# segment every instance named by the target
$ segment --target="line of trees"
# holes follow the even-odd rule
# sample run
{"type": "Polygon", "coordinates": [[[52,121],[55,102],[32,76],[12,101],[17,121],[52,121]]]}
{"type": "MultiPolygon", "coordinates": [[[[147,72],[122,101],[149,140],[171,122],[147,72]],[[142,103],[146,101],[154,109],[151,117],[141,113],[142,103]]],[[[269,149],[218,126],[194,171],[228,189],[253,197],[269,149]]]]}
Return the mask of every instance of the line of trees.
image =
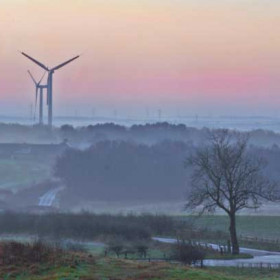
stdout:
{"type": "Polygon", "coordinates": [[[144,199],[157,200],[166,198],[173,199],[177,199],[181,197],[186,188],[188,175],[183,165],[184,158],[189,154],[191,148],[188,144],[180,142],[165,142],[150,146],[126,142],[107,141],[101,142],[84,151],[71,149],[58,158],[56,163],[54,172],[55,176],[61,179],[71,192],[76,194],[76,197],[93,200],[117,200],[115,201],[134,199],[144,199]]]}
{"type": "MultiPolygon", "coordinates": [[[[50,131],[47,126],[29,126],[17,124],[8,124],[0,123],[0,143],[60,143],[67,138],[70,144],[77,147],[83,147],[94,144],[100,141],[110,140],[125,141],[132,141],[144,144],[155,144],[162,141],[178,141],[190,143],[191,142],[195,145],[199,145],[203,143],[206,136],[211,130],[207,128],[200,128],[188,127],[183,124],[176,125],[165,122],[141,125],[123,126],[112,123],[99,124],[77,127],[67,124],[54,128],[50,131]]],[[[275,144],[280,146],[280,135],[272,131],[258,129],[250,132],[250,143],[260,146],[270,147],[275,144]]]]}
{"type": "Polygon", "coordinates": [[[149,240],[152,235],[174,235],[177,229],[181,227],[182,222],[176,221],[171,217],[163,215],[112,215],[106,214],[80,213],[76,214],[70,213],[51,213],[39,215],[35,214],[12,212],[4,212],[0,214],[0,234],[21,234],[34,235],[43,238],[48,238],[56,240],[70,238],[76,240],[90,240],[92,241],[100,239],[105,240],[116,239],[132,241],[137,240],[149,240]]]}
{"type": "MultiPolygon", "coordinates": [[[[112,200],[116,201],[127,200],[168,200],[184,198],[191,185],[191,174],[194,167],[190,165],[184,169],[184,160],[196,151],[197,147],[189,143],[181,142],[167,141],[151,145],[147,145],[129,142],[119,141],[103,141],[97,143],[86,150],[70,149],[57,159],[54,169],[54,175],[64,183],[68,189],[67,193],[75,197],[75,200],[104,200],[108,201],[112,200]]],[[[280,175],[278,165],[280,158],[280,150],[278,147],[264,148],[249,146],[246,140],[246,152],[250,157],[256,154],[265,159],[267,163],[263,170],[264,174],[277,181],[280,175]]],[[[236,133],[232,137],[239,137],[236,133]]]]}

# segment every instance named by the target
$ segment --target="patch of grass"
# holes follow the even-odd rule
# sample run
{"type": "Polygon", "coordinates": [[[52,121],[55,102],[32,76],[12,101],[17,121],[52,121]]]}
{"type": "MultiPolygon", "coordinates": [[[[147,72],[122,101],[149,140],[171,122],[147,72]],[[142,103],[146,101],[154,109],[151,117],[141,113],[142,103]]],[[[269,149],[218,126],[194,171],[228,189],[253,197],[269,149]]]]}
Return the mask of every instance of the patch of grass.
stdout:
{"type": "MultiPolygon", "coordinates": [[[[238,234],[253,236],[260,238],[275,238],[275,239],[279,238],[280,226],[280,216],[245,216],[237,216],[236,223],[237,221],[237,226],[238,234]]],[[[192,220],[198,228],[208,228],[216,231],[220,230],[221,231],[228,232],[229,224],[229,220],[227,216],[215,215],[207,215],[197,218],[191,216],[183,218],[187,220],[192,220]]]]}
{"type": "Polygon", "coordinates": [[[36,182],[44,181],[50,176],[51,172],[51,163],[49,160],[43,161],[36,159],[0,159],[0,189],[8,189],[13,191],[17,191],[20,188],[26,187],[34,183],[34,178],[36,178],[36,182]]]}
{"type": "MultiPolygon", "coordinates": [[[[148,247],[146,259],[150,259],[153,260],[157,259],[162,260],[168,259],[174,255],[176,245],[172,244],[167,244],[155,242],[148,242],[148,247]]],[[[206,255],[205,259],[229,260],[236,259],[249,259],[254,257],[252,255],[243,253],[238,255],[234,255],[226,253],[225,252],[222,256],[218,251],[214,250],[206,249],[205,251],[206,255]]],[[[105,251],[106,247],[95,246],[90,244],[83,247],[94,256],[103,257],[105,256],[105,251]]],[[[130,260],[138,260],[144,258],[138,254],[136,250],[135,250],[134,254],[128,252],[127,259],[130,260]]],[[[115,258],[116,254],[111,251],[107,251],[106,257],[110,257],[115,258]]],[[[125,259],[125,255],[121,252],[120,259],[125,259]]]]}
{"type": "Polygon", "coordinates": [[[252,271],[252,269],[246,269],[226,268],[196,269],[178,264],[172,264],[164,262],[144,263],[106,258],[99,260],[95,269],[95,273],[93,273],[94,278],[89,279],[123,279],[138,280],[142,279],[167,280],[236,280],[263,280],[265,279],[274,280],[278,279],[279,272],[266,270],[267,271],[252,271]]]}
{"type": "Polygon", "coordinates": [[[204,259],[209,259],[226,260],[243,259],[249,259],[253,258],[253,256],[249,254],[246,254],[242,253],[238,255],[226,254],[220,255],[222,254],[216,253],[218,254],[210,254],[206,255],[206,258],[204,259]]]}
{"type": "MultiPolygon", "coordinates": [[[[241,247],[244,247],[272,251],[280,251],[280,240],[279,236],[280,228],[280,216],[245,216],[237,216],[237,230],[239,237],[239,243],[241,247]]],[[[195,216],[183,216],[176,218],[193,224],[198,231],[198,234],[195,233],[190,239],[196,241],[204,243],[212,243],[219,244],[223,246],[227,246],[227,241],[229,238],[228,225],[229,227],[229,220],[227,216],[215,215],[205,215],[201,217],[195,216]]]]}
{"type": "Polygon", "coordinates": [[[129,260],[125,260],[113,258],[99,258],[92,262],[88,259],[87,255],[81,256],[78,264],[70,258],[66,262],[58,264],[45,264],[31,265],[22,267],[16,266],[10,266],[8,267],[0,266],[0,271],[1,279],[14,280],[90,280],[106,280],[110,279],[121,280],[142,280],[146,279],[161,280],[249,280],[274,280],[279,279],[279,271],[267,270],[244,269],[228,268],[218,268],[198,269],[192,268],[178,264],[173,264],[165,262],[142,262],[129,260]]]}
{"type": "Polygon", "coordinates": [[[57,266],[53,266],[41,265],[36,267],[34,266],[25,268],[27,270],[22,272],[15,270],[14,271],[5,275],[3,279],[30,280],[55,280],[60,279],[75,280],[80,279],[83,277],[87,277],[90,273],[90,266],[88,265],[83,264],[74,266],[73,265],[57,266]]]}
{"type": "Polygon", "coordinates": [[[251,280],[274,280],[279,279],[280,270],[258,269],[252,269],[248,268],[238,269],[234,267],[217,267],[215,268],[210,268],[206,269],[211,273],[221,274],[227,277],[233,277],[229,279],[240,280],[246,279],[251,280]]]}

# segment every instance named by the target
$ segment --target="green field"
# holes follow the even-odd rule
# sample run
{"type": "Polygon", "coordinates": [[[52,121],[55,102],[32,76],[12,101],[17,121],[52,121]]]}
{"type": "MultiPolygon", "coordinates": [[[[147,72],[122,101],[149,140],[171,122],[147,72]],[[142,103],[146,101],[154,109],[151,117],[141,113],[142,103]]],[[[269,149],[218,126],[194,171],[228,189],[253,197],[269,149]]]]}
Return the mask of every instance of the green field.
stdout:
{"type": "Polygon", "coordinates": [[[177,264],[170,264],[165,262],[153,263],[132,261],[128,261],[114,258],[99,258],[81,257],[78,259],[76,257],[61,265],[38,264],[27,266],[1,266],[0,271],[1,279],[35,280],[107,280],[111,279],[120,280],[138,280],[143,279],[164,280],[246,280],[274,280],[279,279],[279,271],[267,270],[238,269],[234,268],[196,269],[177,264]]]}
{"type": "Polygon", "coordinates": [[[40,182],[50,177],[51,171],[51,164],[49,160],[45,159],[46,160],[26,159],[0,159],[0,189],[5,189],[10,190],[14,192],[20,189],[30,187],[31,184],[40,182]]]}
{"type": "MultiPolygon", "coordinates": [[[[237,216],[237,226],[238,234],[253,236],[260,238],[267,238],[280,239],[280,216],[237,216]]],[[[229,221],[227,216],[213,215],[208,216],[204,216],[197,218],[191,217],[184,217],[188,220],[192,220],[197,227],[202,228],[207,228],[211,230],[220,230],[228,233],[229,221]]]]}

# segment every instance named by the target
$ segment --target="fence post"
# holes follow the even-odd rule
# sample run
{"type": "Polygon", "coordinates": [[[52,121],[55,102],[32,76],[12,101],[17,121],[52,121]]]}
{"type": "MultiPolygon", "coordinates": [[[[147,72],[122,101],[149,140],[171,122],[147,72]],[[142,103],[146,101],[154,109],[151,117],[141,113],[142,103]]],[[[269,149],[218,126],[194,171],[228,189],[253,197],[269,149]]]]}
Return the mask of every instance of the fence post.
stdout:
{"type": "Polygon", "coordinates": [[[201,259],[200,267],[203,268],[203,259],[201,259]]]}

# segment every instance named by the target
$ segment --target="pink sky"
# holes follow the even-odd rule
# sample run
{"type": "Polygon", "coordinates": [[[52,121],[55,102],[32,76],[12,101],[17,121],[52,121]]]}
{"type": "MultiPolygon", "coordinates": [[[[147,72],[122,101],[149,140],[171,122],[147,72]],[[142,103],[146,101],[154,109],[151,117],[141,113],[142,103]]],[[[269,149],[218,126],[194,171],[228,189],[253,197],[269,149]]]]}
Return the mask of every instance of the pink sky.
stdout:
{"type": "Polygon", "coordinates": [[[277,111],[280,104],[280,82],[278,77],[280,69],[280,38],[278,31],[280,24],[280,2],[275,0],[108,0],[60,0],[56,1],[38,0],[1,0],[0,21],[0,91],[1,101],[0,108],[4,113],[6,108],[14,108],[13,104],[19,105],[19,112],[24,113],[34,98],[34,88],[26,73],[29,68],[37,78],[42,74],[42,70],[16,52],[21,49],[51,67],[77,54],[83,53],[80,59],[56,72],[54,79],[54,96],[55,114],[71,113],[67,109],[90,112],[92,107],[120,108],[129,110],[149,107],[184,111],[192,113],[229,113],[268,114],[277,111]]]}

